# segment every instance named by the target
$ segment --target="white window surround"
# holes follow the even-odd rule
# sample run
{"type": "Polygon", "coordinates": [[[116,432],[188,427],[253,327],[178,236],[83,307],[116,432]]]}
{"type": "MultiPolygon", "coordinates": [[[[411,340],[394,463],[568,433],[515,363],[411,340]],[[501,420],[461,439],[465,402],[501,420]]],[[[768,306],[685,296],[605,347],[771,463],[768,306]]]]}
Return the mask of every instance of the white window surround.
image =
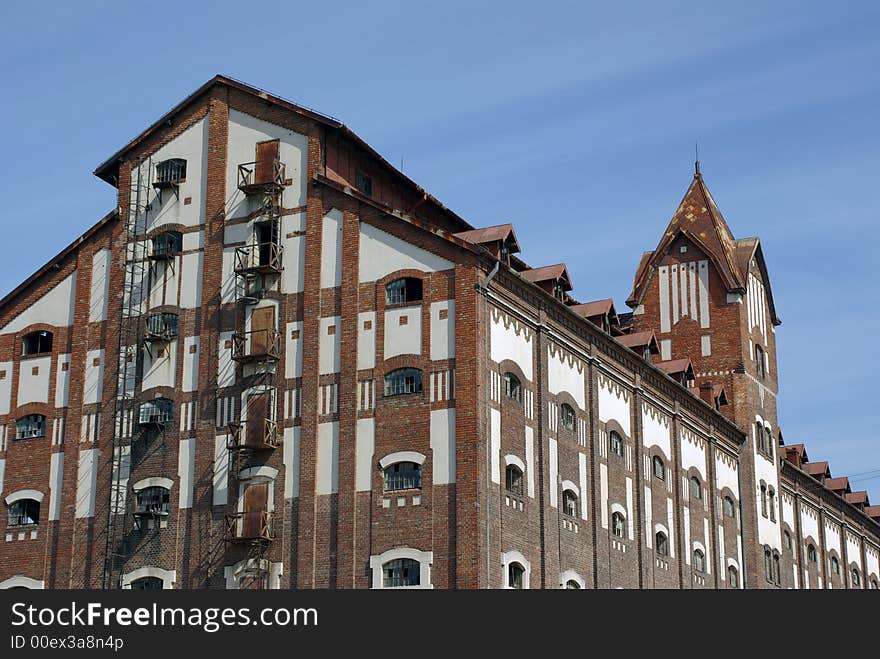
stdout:
{"type": "Polygon", "coordinates": [[[562,492],[568,491],[572,491],[579,500],[580,498],[580,494],[578,486],[572,482],[568,480],[563,480],[561,484],[561,488],[562,492]]]}
{"type": "Polygon", "coordinates": [[[6,504],[9,505],[21,500],[34,500],[41,504],[45,496],[41,492],[30,489],[26,489],[24,490],[20,490],[10,493],[5,499],[6,504]]]}
{"type": "Polygon", "coordinates": [[[163,477],[150,477],[138,481],[131,487],[135,493],[148,487],[161,487],[167,490],[171,490],[173,486],[173,480],[163,477]]]}
{"type": "Polygon", "coordinates": [[[664,524],[657,522],[654,526],[654,533],[662,532],[667,536],[667,540],[671,537],[668,528],[664,524]]]}
{"type": "Polygon", "coordinates": [[[391,465],[403,462],[410,462],[423,465],[426,459],[426,456],[420,453],[412,451],[402,451],[389,454],[380,459],[379,464],[380,468],[384,470],[386,468],[391,465]]]}
{"type": "Polygon", "coordinates": [[[574,570],[566,570],[560,574],[560,588],[564,589],[568,581],[574,581],[579,584],[581,589],[586,589],[586,581],[574,570]]]}
{"type": "Polygon", "coordinates": [[[262,478],[274,481],[278,474],[278,470],[263,464],[262,466],[251,467],[243,469],[239,472],[239,480],[250,480],[258,478],[262,478]]]}
{"type": "Polygon", "coordinates": [[[524,568],[523,581],[523,589],[530,589],[530,562],[518,551],[513,550],[502,553],[503,577],[503,589],[510,589],[509,578],[509,567],[511,563],[518,563],[524,568]]]}
{"type": "MultiPolygon", "coordinates": [[[[735,559],[728,557],[726,563],[727,568],[732,567],[736,569],[737,573],[737,586],[742,586],[742,578],[741,571],[739,565],[735,559]]],[[[726,573],[721,577],[726,579],[726,573]]],[[[707,562],[707,568],[708,566],[708,560],[707,562]]]]}
{"type": "Polygon", "coordinates": [[[268,571],[268,588],[272,590],[278,590],[281,586],[280,581],[283,574],[283,562],[271,562],[266,559],[248,559],[246,558],[233,565],[224,567],[224,575],[226,582],[226,589],[231,590],[235,590],[239,589],[240,580],[244,573],[251,569],[259,567],[260,569],[268,571]]]}
{"type": "Polygon", "coordinates": [[[372,581],[371,588],[376,589],[383,589],[383,566],[391,561],[399,559],[409,559],[417,561],[420,565],[420,583],[416,586],[403,586],[398,589],[434,589],[431,580],[431,568],[433,561],[433,552],[426,552],[406,547],[401,547],[388,550],[378,555],[371,555],[369,564],[372,571],[372,581]]]}
{"type": "Polygon", "coordinates": [[[524,475],[526,472],[526,467],[524,463],[521,459],[516,456],[511,454],[506,454],[504,458],[505,467],[512,465],[516,466],[524,475]]]}
{"type": "Polygon", "coordinates": [[[628,516],[626,508],[620,504],[616,503],[612,503],[610,507],[610,511],[612,514],[616,512],[620,513],[623,517],[626,522],[628,516]]]}
{"type": "Polygon", "coordinates": [[[36,580],[28,577],[17,575],[0,582],[0,590],[16,588],[37,589],[44,589],[44,580],[36,580]]]}
{"type": "Polygon", "coordinates": [[[122,574],[122,589],[130,589],[133,582],[141,578],[152,577],[163,580],[163,589],[173,589],[176,578],[176,570],[165,570],[161,568],[149,566],[145,566],[128,573],[122,574]]]}

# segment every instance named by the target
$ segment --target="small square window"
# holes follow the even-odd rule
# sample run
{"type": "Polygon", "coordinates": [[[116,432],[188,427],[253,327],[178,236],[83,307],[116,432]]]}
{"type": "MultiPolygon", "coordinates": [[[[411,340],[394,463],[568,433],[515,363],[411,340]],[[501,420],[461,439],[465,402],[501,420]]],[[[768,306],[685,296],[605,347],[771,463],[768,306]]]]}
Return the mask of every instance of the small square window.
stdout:
{"type": "Polygon", "coordinates": [[[408,316],[404,315],[401,315],[399,319],[399,324],[400,326],[404,326],[408,324],[408,316]]]}
{"type": "Polygon", "coordinates": [[[70,366],[69,362],[65,362],[61,364],[61,370],[65,372],[69,370],[69,366],[70,366]]]}
{"type": "Polygon", "coordinates": [[[335,335],[336,331],[336,326],[334,325],[329,325],[327,329],[327,334],[330,335],[335,335]]]}
{"type": "Polygon", "coordinates": [[[224,347],[228,349],[232,348],[232,341],[230,340],[226,340],[224,344],[224,347]]]}
{"type": "Polygon", "coordinates": [[[439,319],[444,320],[448,318],[448,309],[440,309],[439,312],[439,319]]]}
{"type": "Polygon", "coordinates": [[[197,346],[194,344],[193,344],[189,346],[189,353],[191,354],[195,354],[197,351],[197,346]]]}
{"type": "Polygon", "coordinates": [[[93,359],[93,366],[96,367],[100,366],[100,358],[97,357],[93,359]]]}
{"type": "Polygon", "coordinates": [[[363,325],[363,329],[366,330],[371,330],[372,328],[372,321],[370,320],[366,320],[363,325]]]}
{"type": "Polygon", "coordinates": [[[359,170],[356,174],[356,187],[359,191],[368,196],[372,196],[372,179],[364,173],[359,170]]]}
{"type": "Polygon", "coordinates": [[[7,371],[3,370],[1,371],[0,372],[0,380],[2,380],[6,378],[6,372],[7,371]]]}
{"type": "Polygon", "coordinates": [[[291,340],[298,340],[300,337],[300,331],[298,330],[292,330],[291,333],[291,340]]]}
{"type": "Polygon", "coordinates": [[[37,376],[39,373],[39,367],[36,367],[36,366],[32,368],[32,374],[33,376],[37,376]]]}

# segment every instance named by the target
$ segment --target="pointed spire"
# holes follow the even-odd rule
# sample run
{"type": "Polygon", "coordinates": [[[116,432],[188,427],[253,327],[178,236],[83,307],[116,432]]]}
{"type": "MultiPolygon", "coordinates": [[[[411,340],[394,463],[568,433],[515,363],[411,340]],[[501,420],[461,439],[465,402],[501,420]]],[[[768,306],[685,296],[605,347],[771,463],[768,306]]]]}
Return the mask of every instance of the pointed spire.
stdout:
{"type": "Polygon", "coordinates": [[[698,147],[698,141],[695,141],[695,177],[701,177],[699,156],[698,147]]]}

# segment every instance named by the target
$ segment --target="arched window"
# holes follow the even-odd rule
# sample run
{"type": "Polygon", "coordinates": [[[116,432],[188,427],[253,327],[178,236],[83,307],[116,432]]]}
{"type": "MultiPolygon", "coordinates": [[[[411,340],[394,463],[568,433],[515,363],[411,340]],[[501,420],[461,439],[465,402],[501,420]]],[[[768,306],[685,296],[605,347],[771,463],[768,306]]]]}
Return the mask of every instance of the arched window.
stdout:
{"type": "Polygon", "coordinates": [[[580,589],[581,587],[579,583],[577,581],[573,580],[568,580],[565,584],[565,589],[580,589]]]}
{"type": "Polygon", "coordinates": [[[152,240],[151,258],[160,259],[171,258],[178,254],[182,249],[182,233],[177,231],[169,231],[156,235],[152,240]]]}
{"type": "Polygon", "coordinates": [[[809,543],[807,550],[808,560],[812,562],[817,562],[817,554],[815,546],[809,543]]]}
{"type": "Polygon", "coordinates": [[[756,447],[758,452],[766,454],[767,452],[765,441],[765,433],[763,423],[756,421],[755,427],[756,429],[756,447]]]}
{"type": "Polygon", "coordinates": [[[16,421],[15,439],[25,439],[41,437],[45,437],[46,427],[46,419],[44,415],[36,414],[31,414],[21,418],[16,421]]]}
{"type": "Polygon", "coordinates": [[[780,554],[774,550],[773,555],[773,580],[777,585],[781,585],[781,567],[780,554]]]}
{"type": "Polygon", "coordinates": [[[413,462],[399,462],[387,466],[384,470],[384,492],[411,489],[420,489],[422,486],[422,478],[421,465],[413,462]]]}
{"type": "Polygon", "coordinates": [[[772,555],[771,551],[769,547],[764,547],[765,571],[765,578],[768,583],[773,583],[773,568],[772,555]]]}
{"type": "Polygon", "coordinates": [[[787,550],[791,551],[793,548],[793,543],[791,534],[787,531],[784,531],[784,545],[787,550]]]}
{"type": "Polygon", "coordinates": [[[870,581],[870,589],[874,590],[878,590],[879,587],[880,589],[880,583],[879,585],[877,579],[873,578],[870,581]]]}
{"type": "Polygon", "coordinates": [[[186,179],[186,168],[187,160],[179,158],[173,158],[160,162],[156,166],[156,183],[162,184],[177,183],[181,182],[186,179]]]}
{"type": "Polygon", "coordinates": [[[576,423],[576,415],[574,410],[570,405],[563,403],[560,407],[560,420],[563,427],[569,430],[574,430],[576,423]]]}
{"type": "Polygon", "coordinates": [[[738,578],[738,571],[736,567],[731,565],[727,567],[727,572],[728,588],[738,588],[739,583],[738,578]]]}
{"type": "Polygon", "coordinates": [[[724,516],[731,518],[735,518],[735,505],[731,497],[725,496],[723,499],[723,512],[724,516]]]}
{"type": "Polygon", "coordinates": [[[144,578],[137,579],[131,582],[131,589],[163,589],[164,585],[163,580],[157,577],[142,577],[144,578]]]}
{"type": "Polygon", "coordinates": [[[759,345],[755,345],[755,351],[756,371],[759,379],[764,379],[765,373],[765,358],[764,351],[759,345]]]}
{"type": "Polygon", "coordinates": [[[832,573],[839,575],[840,573],[840,567],[839,560],[833,555],[830,560],[830,565],[832,573]]]}
{"type": "Polygon", "coordinates": [[[394,588],[420,585],[420,563],[415,560],[407,558],[401,558],[390,561],[382,565],[383,575],[383,588],[394,588]]]}
{"type": "Polygon", "coordinates": [[[147,515],[166,515],[169,511],[169,490],[161,486],[148,486],[136,492],[136,514],[147,515]]]}
{"type": "Polygon", "coordinates": [[[8,510],[8,527],[21,527],[34,526],[39,524],[40,508],[40,502],[33,499],[20,499],[10,504],[8,510]]]}
{"type": "Polygon", "coordinates": [[[525,568],[517,562],[511,562],[508,566],[508,587],[512,589],[524,589],[524,582],[525,568]]]}
{"type": "Polygon", "coordinates": [[[612,453],[618,456],[622,456],[624,452],[624,448],[623,441],[621,437],[617,432],[612,430],[609,434],[609,444],[611,453],[612,453]]]}
{"type": "Polygon", "coordinates": [[[701,549],[695,549],[693,553],[693,563],[695,571],[702,573],[705,572],[705,555],[701,549]]]}
{"type": "Polygon", "coordinates": [[[668,539],[665,533],[659,530],[655,535],[655,539],[656,549],[657,554],[661,556],[668,556],[668,539]]]}
{"type": "Polygon", "coordinates": [[[504,375],[504,380],[505,396],[509,399],[513,400],[517,402],[521,402],[521,387],[520,380],[513,374],[507,371],[504,375]]]}
{"type": "Polygon", "coordinates": [[[689,485],[689,493],[691,498],[696,499],[702,499],[702,490],[700,481],[698,477],[694,476],[690,478],[689,485]]]}
{"type": "Polygon", "coordinates": [[[385,390],[384,395],[387,397],[399,395],[422,393],[422,371],[414,368],[401,368],[388,373],[385,377],[385,390]]]}
{"type": "Polygon", "coordinates": [[[614,512],[612,516],[612,532],[615,537],[622,538],[624,537],[624,532],[625,518],[622,514],[618,512],[614,512]]]}
{"type": "Polygon", "coordinates": [[[45,330],[36,330],[25,335],[22,339],[22,356],[27,356],[51,352],[53,345],[53,333],[45,330]]]}
{"type": "Polygon", "coordinates": [[[652,462],[653,466],[653,473],[654,477],[664,481],[666,476],[665,471],[665,465],[663,459],[659,456],[655,455],[652,462]]]}
{"type": "Polygon", "coordinates": [[[423,300],[423,283],[421,279],[410,277],[406,277],[389,282],[386,286],[386,304],[401,304],[419,301],[423,300]]]}
{"type": "Polygon", "coordinates": [[[562,501],[563,503],[563,513],[571,517],[577,517],[578,497],[572,490],[567,489],[563,491],[562,501]]]}
{"type": "Polygon", "coordinates": [[[768,516],[767,505],[767,486],[762,482],[760,486],[761,498],[761,506],[762,516],[766,517],[768,516]]]}
{"type": "Polygon", "coordinates": [[[523,472],[515,465],[511,464],[506,467],[505,478],[505,482],[506,490],[511,493],[519,496],[523,496],[523,472]]]}
{"type": "Polygon", "coordinates": [[[775,491],[773,487],[769,487],[768,490],[769,516],[771,521],[775,522],[776,518],[775,491]]]}

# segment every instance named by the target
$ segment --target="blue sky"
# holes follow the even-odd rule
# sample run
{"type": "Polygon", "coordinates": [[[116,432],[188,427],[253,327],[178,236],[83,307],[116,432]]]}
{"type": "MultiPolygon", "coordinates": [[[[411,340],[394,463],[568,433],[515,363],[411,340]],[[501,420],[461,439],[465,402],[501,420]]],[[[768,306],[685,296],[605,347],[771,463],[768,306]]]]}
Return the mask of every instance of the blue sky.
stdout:
{"type": "MultiPolygon", "coordinates": [[[[0,61],[5,99],[0,105],[0,183],[7,248],[0,276],[0,294],[6,293],[115,205],[114,189],[90,175],[97,165],[215,73],[223,73],[335,116],[473,225],[513,222],[531,265],[566,261],[580,300],[613,296],[622,309],[640,253],[654,247],[692,177],[694,141],[699,140],[703,175],[736,236],[761,235],[783,324],[777,331],[781,375],[780,420],[788,443],[805,441],[813,459],[828,459],[835,475],[879,473],[878,414],[871,377],[879,363],[868,340],[879,321],[876,288],[880,247],[871,232],[879,221],[880,4],[868,2],[681,3],[683,2],[441,2],[302,3],[220,2],[38,3],[6,1],[0,9],[0,61]]],[[[880,478],[855,482],[880,503],[880,478]]]]}

